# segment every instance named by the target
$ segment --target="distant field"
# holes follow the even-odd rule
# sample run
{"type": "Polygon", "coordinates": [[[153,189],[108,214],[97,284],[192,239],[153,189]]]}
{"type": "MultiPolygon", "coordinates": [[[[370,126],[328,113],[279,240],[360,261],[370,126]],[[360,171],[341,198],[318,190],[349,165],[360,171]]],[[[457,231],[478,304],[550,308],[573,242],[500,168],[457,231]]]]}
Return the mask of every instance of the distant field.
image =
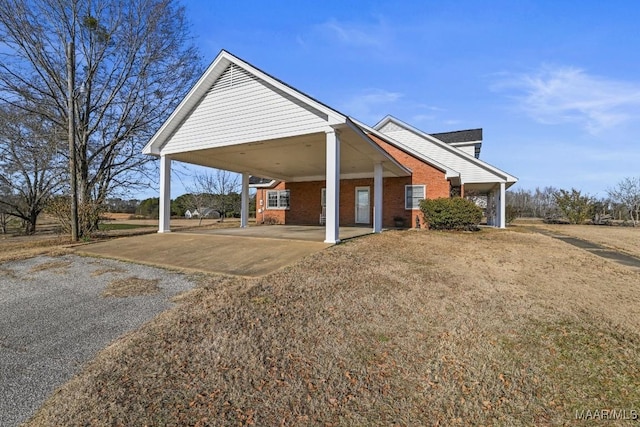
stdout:
{"type": "Polygon", "coordinates": [[[103,218],[114,221],[118,221],[127,220],[131,218],[134,215],[130,213],[117,213],[109,212],[102,215],[103,218]]]}
{"type": "Polygon", "coordinates": [[[392,231],[360,238],[330,248],[257,280],[217,275],[200,276],[202,287],[180,298],[179,305],[106,349],[78,376],[53,395],[28,426],[86,425],[395,425],[502,425],[506,426],[591,425],[576,419],[576,413],[606,409],[640,410],[640,273],[542,234],[490,229],[475,233],[392,231]]]}

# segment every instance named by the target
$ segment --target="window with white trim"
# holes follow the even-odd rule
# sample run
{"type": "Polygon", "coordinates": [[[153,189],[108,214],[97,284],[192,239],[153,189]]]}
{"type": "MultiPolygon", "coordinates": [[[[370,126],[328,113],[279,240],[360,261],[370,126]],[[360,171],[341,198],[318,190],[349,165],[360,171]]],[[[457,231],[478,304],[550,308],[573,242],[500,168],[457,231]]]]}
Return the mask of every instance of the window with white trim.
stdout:
{"type": "Polygon", "coordinates": [[[321,191],[321,207],[326,207],[326,188],[322,188],[321,191]]]}
{"type": "Polygon", "coordinates": [[[405,185],[405,209],[419,209],[419,202],[425,198],[426,190],[426,185],[405,185]]]}
{"type": "Polygon", "coordinates": [[[290,190],[267,190],[267,209],[279,209],[283,210],[285,209],[289,209],[290,205],[290,190]]]}

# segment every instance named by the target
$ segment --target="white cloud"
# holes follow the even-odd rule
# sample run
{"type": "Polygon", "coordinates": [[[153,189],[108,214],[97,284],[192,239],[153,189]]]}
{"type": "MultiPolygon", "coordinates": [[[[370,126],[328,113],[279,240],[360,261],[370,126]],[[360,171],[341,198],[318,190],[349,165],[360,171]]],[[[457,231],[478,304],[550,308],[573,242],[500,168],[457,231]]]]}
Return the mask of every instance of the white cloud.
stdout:
{"type": "Polygon", "coordinates": [[[390,29],[385,24],[382,20],[370,23],[363,23],[341,22],[335,19],[331,19],[317,26],[317,30],[325,37],[348,47],[382,49],[388,46],[391,35],[390,29]]]}
{"type": "Polygon", "coordinates": [[[577,123],[593,134],[616,126],[640,116],[640,83],[620,81],[588,74],[583,70],[572,67],[555,67],[545,66],[535,73],[517,75],[507,74],[503,80],[492,87],[496,90],[504,90],[511,89],[516,91],[515,98],[523,110],[534,119],[544,124],[577,123]]]}
{"type": "Polygon", "coordinates": [[[384,117],[392,110],[392,106],[398,102],[404,96],[403,93],[387,91],[383,89],[371,88],[352,96],[340,104],[340,110],[344,113],[368,124],[375,124],[384,117]]]}

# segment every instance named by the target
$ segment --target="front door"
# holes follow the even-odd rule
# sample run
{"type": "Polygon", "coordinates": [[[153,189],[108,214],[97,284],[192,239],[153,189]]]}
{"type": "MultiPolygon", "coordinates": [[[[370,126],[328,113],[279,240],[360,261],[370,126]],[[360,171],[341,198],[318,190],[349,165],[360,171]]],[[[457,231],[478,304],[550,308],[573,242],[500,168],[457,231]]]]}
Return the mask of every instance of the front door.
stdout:
{"type": "Polygon", "coordinates": [[[356,192],[355,209],[356,215],[355,222],[359,223],[370,224],[370,192],[369,187],[356,187],[356,192]]]}

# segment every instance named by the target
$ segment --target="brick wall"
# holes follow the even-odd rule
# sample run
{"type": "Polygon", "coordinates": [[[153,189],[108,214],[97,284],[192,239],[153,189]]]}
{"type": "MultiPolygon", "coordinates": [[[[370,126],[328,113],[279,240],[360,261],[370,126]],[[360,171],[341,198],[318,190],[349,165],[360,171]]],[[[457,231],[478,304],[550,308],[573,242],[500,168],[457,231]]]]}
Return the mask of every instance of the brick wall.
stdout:
{"type": "Polygon", "coordinates": [[[416,216],[420,217],[420,223],[424,223],[421,212],[417,210],[405,210],[405,185],[426,185],[426,197],[431,199],[450,196],[450,185],[445,176],[444,172],[387,143],[374,135],[368,136],[381,147],[399,163],[412,171],[411,177],[401,178],[385,178],[383,194],[383,224],[386,228],[388,221],[393,222],[393,216],[405,217],[406,223],[416,227],[416,216]]]}
{"type": "MultiPolygon", "coordinates": [[[[405,185],[426,185],[426,198],[449,197],[450,187],[444,172],[419,160],[374,136],[369,136],[399,163],[412,171],[412,175],[408,177],[383,178],[383,227],[394,227],[394,217],[399,216],[404,218],[407,226],[416,227],[416,216],[418,216],[422,225],[424,221],[420,210],[405,210],[405,185]]],[[[256,216],[258,224],[271,219],[280,224],[308,225],[319,224],[321,210],[321,190],[326,186],[324,181],[302,182],[279,183],[274,189],[290,189],[290,210],[284,210],[266,209],[266,189],[257,189],[256,200],[256,216]]],[[[355,224],[356,187],[370,187],[370,224],[372,227],[374,194],[373,177],[364,179],[341,180],[340,187],[340,225],[347,226],[355,224]]]]}

